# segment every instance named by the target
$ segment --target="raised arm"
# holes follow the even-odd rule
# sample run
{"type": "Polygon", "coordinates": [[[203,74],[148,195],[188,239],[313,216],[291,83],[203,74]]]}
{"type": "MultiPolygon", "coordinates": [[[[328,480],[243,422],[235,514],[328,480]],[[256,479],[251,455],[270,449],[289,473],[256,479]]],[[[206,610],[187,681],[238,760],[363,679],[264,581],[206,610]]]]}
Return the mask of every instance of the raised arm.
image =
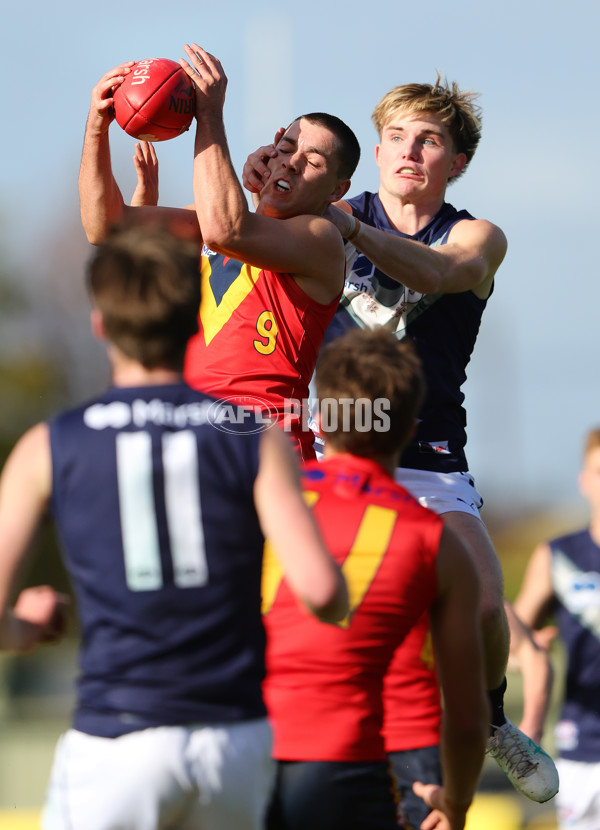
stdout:
{"type": "Polygon", "coordinates": [[[116,67],[103,75],[92,91],[90,108],[86,125],[79,176],[79,192],[81,217],[84,229],[88,239],[92,244],[97,244],[105,238],[111,226],[120,221],[124,211],[124,199],[113,175],[109,141],[109,128],[114,118],[113,97],[114,91],[130,71],[134,61],[130,61],[116,67]]]}
{"type": "Polygon", "coordinates": [[[343,285],[345,259],[342,240],[333,225],[321,216],[310,214],[292,215],[288,218],[270,216],[263,212],[252,212],[231,161],[223,119],[223,109],[227,79],[219,61],[196,44],[184,47],[190,63],[182,59],[180,63],[196,85],[196,114],[197,124],[194,167],[194,194],[196,210],[203,237],[209,248],[264,269],[291,274],[306,292],[321,302],[328,303],[338,295],[343,285]]]}
{"type": "Polygon", "coordinates": [[[66,598],[46,586],[23,590],[14,607],[10,608],[10,600],[33,538],[48,505],[51,489],[51,457],[47,424],[40,424],[28,431],[16,445],[5,464],[0,481],[0,648],[6,650],[27,651],[39,643],[55,639],[64,630],[64,613],[66,598]]]}
{"type": "MultiPolygon", "coordinates": [[[[79,177],[79,191],[81,219],[88,241],[93,244],[100,244],[114,225],[124,221],[133,224],[155,224],[159,222],[168,224],[173,233],[189,238],[201,238],[196,215],[193,206],[186,208],[174,208],[158,206],[152,203],[153,196],[146,192],[146,201],[135,200],[134,206],[126,205],[121,192],[113,175],[109,139],[109,128],[114,118],[113,97],[115,88],[123,81],[134,62],[127,62],[106,73],[95,86],[92,92],[90,109],[86,125],[79,177]]],[[[137,165],[139,169],[140,159],[136,151],[137,165]]]]}
{"type": "Polygon", "coordinates": [[[146,141],[136,143],[133,157],[136,174],[136,186],[130,204],[137,207],[146,206],[154,206],[158,204],[159,190],[159,169],[158,160],[153,143],[146,141]]]}
{"type": "Polygon", "coordinates": [[[305,503],[301,491],[298,468],[288,437],[278,427],[273,427],[262,433],[260,447],[259,470],[254,489],[254,498],[262,529],[282,567],[289,586],[310,611],[324,621],[335,622],[344,618],[348,612],[348,598],[346,584],[339,568],[327,551],[311,512],[305,503]]]}
{"type": "Polygon", "coordinates": [[[455,293],[472,290],[483,299],[489,295],[494,275],[502,262],[507,250],[506,237],[500,228],[485,220],[464,220],[457,223],[451,230],[446,244],[433,247],[370,226],[362,222],[350,212],[347,203],[341,202],[327,209],[325,216],[335,223],[344,238],[350,238],[352,244],[367,256],[379,269],[411,290],[426,294],[445,293],[455,293]]]}

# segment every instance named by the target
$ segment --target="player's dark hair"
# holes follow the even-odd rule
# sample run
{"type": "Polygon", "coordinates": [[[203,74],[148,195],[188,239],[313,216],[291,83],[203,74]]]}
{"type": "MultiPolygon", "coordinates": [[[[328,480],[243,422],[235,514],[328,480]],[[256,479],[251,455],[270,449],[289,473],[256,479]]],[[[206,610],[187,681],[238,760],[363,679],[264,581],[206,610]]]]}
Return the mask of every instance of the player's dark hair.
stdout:
{"type": "Polygon", "coordinates": [[[87,285],[93,304],[102,312],[105,332],[109,340],[121,351],[147,368],[164,368],[181,370],[188,340],[198,329],[198,316],[200,300],[199,245],[175,236],[160,226],[134,228],[115,228],[97,249],[88,264],[87,285]]]}
{"type": "Polygon", "coordinates": [[[337,116],[321,112],[314,112],[299,116],[292,123],[301,119],[305,119],[310,123],[325,127],[336,137],[338,144],[338,155],[340,164],[339,171],[340,178],[351,178],[355,171],[359,161],[361,152],[358,140],[351,128],[337,116]]]}
{"type": "Polygon", "coordinates": [[[398,453],[405,445],[411,436],[414,424],[425,395],[425,382],[420,360],[411,340],[398,341],[386,328],[377,327],[371,330],[355,329],[336,339],[323,349],[316,370],[317,395],[322,406],[326,398],[336,404],[339,410],[336,429],[326,433],[325,438],[335,450],[366,457],[389,456],[398,453]],[[386,401],[385,411],[389,417],[389,428],[384,431],[356,429],[356,425],[363,419],[355,413],[360,401],[365,398],[371,401],[386,401]],[[344,408],[350,416],[343,418],[344,408]]]}

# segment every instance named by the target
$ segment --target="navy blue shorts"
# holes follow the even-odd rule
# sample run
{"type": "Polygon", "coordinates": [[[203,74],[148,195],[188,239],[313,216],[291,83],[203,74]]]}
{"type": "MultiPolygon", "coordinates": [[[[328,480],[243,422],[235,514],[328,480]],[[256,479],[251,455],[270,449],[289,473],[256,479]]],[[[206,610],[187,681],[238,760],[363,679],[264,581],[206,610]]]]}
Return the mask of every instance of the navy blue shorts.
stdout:
{"type": "Polygon", "coordinates": [[[413,783],[418,780],[426,784],[442,784],[442,775],[438,745],[428,747],[389,753],[389,758],[396,781],[399,801],[398,809],[399,824],[409,830],[418,830],[423,820],[431,811],[422,799],[414,794],[412,790],[413,783]]]}
{"type": "Polygon", "coordinates": [[[275,792],[267,820],[267,830],[364,830],[398,830],[395,787],[388,762],[324,762],[308,761],[300,762],[278,761],[275,792]]]}

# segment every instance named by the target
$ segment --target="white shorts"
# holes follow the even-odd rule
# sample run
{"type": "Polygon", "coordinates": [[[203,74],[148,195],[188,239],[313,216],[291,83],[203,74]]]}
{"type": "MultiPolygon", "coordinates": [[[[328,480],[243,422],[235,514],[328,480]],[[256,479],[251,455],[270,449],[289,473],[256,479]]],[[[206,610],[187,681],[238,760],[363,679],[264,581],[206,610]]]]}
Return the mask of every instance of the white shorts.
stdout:
{"type": "Polygon", "coordinates": [[[268,803],[274,786],[275,764],[271,757],[272,733],[266,718],[227,725],[152,728],[131,733],[115,739],[93,736],[71,729],[60,738],[56,750],[42,820],[44,830],[149,830],[168,827],[186,830],[262,830],[268,803]]]}
{"type": "Polygon", "coordinates": [[[558,822],[561,830],[598,830],[600,826],[600,762],[596,763],[569,760],[558,758],[555,763],[560,778],[560,788],[555,798],[558,822]]]}
{"type": "Polygon", "coordinates": [[[400,467],[396,469],[395,480],[404,487],[423,505],[440,514],[454,511],[468,513],[480,519],[479,511],[483,505],[483,499],[475,487],[473,476],[467,472],[441,473],[400,467]]]}

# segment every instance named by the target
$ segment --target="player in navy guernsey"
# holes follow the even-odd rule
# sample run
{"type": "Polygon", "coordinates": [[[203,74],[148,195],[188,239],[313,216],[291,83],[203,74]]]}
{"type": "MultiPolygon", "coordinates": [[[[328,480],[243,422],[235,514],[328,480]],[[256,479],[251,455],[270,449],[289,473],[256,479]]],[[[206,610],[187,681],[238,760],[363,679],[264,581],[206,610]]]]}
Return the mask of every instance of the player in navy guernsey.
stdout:
{"type": "Polygon", "coordinates": [[[17,444],[4,469],[0,485],[1,595],[0,642],[4,648],[24,648],[57,634],[63,602],[46,588],[8,608],[14,580],[28,543],[48,506],[56,523],[75,594],[81,630],[79,673],[73,726],[58,742],[43,818],[45,830],[103,830],[107,828],[260,828],[272,785],[271,734],[261,694],[265,646],[260,607],[260,583],[264,535],[272,538],[299,600],[323,620],[340,620],[348,609],[344,580],[329,556],[301,495],[297,466],[286,436],[249,411],[228,407],[187,386],[180,377],[187,340],[196,330],[199,299],[198,247],[159,230],[120,230],[96,251],[89,266],[93,331],[107,342],[114,384],[103,395],[31,429],[17,444]]]}
{"type": "MultiPolygon", "coordinates": [[[[560,716],[555,728],[555,743],[559,756],[557,763],[562,785],[556,799],[559,827],[577,830],[591,830],[600,826],[600,458],[600,428],[590,430],[586,437],[582,467],[579,478],[580,491],[590,505],[590,522],[586,528],[554,539],[537,547],[528,564],[521,589],[515,601],[515,607],[523,619],[537,629],[553,616],[566,652],[566,672],[560,716]]],[[[539,632],[547,642],[556,629],[546,628],[539,632]]]]}
{"type": "MultiPolygon", "coordinates": [[[[472,548],[482,583],[481,621],[486,659],[486,676],[493,716],[490,748],[516,788],[534,800],[545,801],[556,792],[556,772],[550,758],[507,720],[502,709],[509,647],[509,628],[504,606],[502,569],[479,510],[483,505],[464,455],[466,418],[461,388],[480,326],[481,317],[493,289],[495,275],[505,256],[507,244],[503,230],[486,220],[478,219],[446,202],[446,187],[464,172],[478,145],[482,125],[474,95],[438,77],[435,84],[405,84],[394,88],[375,106],[373,121],[379,137],[375,158],[380,169],[380,189],[332,205],[325,213],[347,241],[348,272],[340,307],[328,330],[331,338],[350,327],[385,326],[400,338],[411,337],[423,364],[428,390],[415,437],[403,455],[396,479],[422,503],[443,515],[444,521],[472,548]]],[[[274,145],[263,147],[250,156],[244,168],[244,185],[256,195],[268,184],[268,164],[274,145]]],[[[397,767],[400,774],[406,765],[404,758],[397,767]]],[[[435,756],[436,747],[426,747],[435,756]]]]}

